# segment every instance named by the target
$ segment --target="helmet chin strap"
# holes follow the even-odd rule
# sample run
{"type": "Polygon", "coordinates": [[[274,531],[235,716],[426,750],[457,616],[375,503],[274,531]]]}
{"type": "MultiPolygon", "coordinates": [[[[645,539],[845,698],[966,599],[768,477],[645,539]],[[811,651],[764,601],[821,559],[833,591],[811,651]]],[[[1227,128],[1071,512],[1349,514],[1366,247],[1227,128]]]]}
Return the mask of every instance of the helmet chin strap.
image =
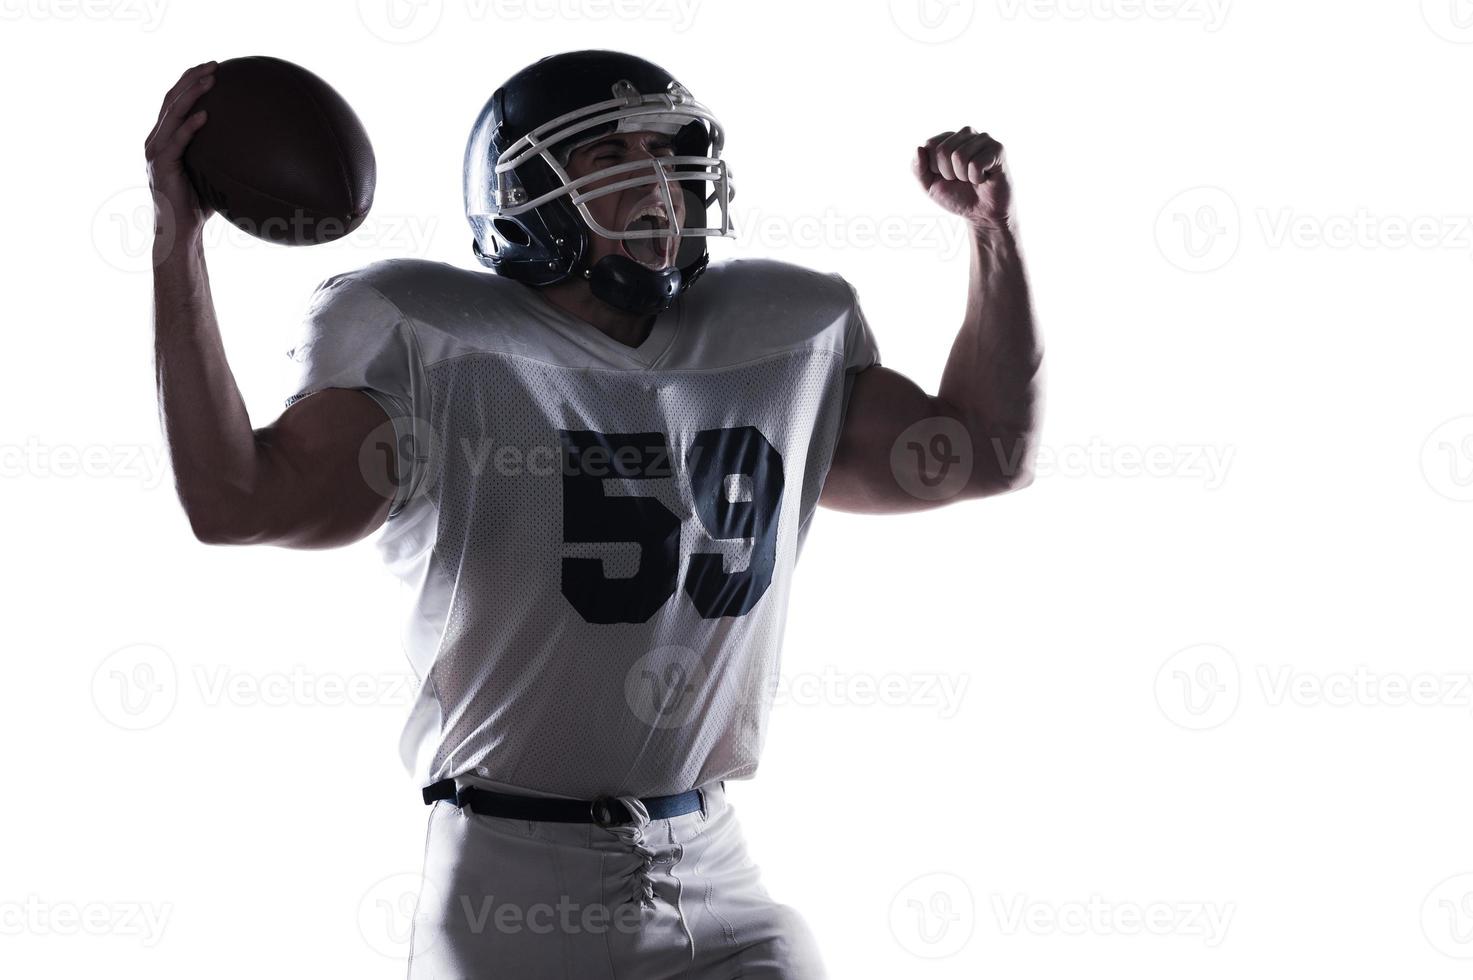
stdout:
{"type": "Polygon", "coordinates": [[[652,270],[622,254],[615,253],[603,257],[584,273],[594,296],[615,309],[637,315],[650,315],[657,314],[668,308],[680,291],[681,275],[679,268],[673,267],[660,271],[652,270]]]}

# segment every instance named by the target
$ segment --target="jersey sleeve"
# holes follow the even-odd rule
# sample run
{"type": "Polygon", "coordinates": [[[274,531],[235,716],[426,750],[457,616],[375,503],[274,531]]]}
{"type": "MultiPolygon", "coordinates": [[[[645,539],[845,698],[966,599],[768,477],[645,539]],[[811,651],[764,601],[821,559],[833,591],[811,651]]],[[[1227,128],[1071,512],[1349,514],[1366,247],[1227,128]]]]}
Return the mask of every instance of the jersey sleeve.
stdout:
{"type": "Polygon", "coordinates": [[[840,422],[841,428],[847,415],[854,382],[856,375],[866,369],[880,364],[880,355],[877,342],[861,307],[854,287],[846,281],[845,285],[849,306],[846,317],[844,371],[840,422]]]}
{"type": "Polygon", "coordinates": [[[412,323],[398,308],[356,273],[344,273],[325,280],[314,292],[303,325],[300,344],[289,353],[297,372],[292,394],[286,401],[287,407],[314,393],[331,387],[363,391],[382,407],[392,424],[396,462],[395,497],[388,516],[393,519],[411,498],[424,477],[424,453],[417,450],[426,431],[424,405],[426,391],[423,367],[412,323]]]}
{"type": "Polygon", "coordinates": [[[845,358],[846,390],[852,375],[881,363],[878,345],[861,307],[857,294],[852,285],[845,282],[850,303],[845,341],[845,358]]]}

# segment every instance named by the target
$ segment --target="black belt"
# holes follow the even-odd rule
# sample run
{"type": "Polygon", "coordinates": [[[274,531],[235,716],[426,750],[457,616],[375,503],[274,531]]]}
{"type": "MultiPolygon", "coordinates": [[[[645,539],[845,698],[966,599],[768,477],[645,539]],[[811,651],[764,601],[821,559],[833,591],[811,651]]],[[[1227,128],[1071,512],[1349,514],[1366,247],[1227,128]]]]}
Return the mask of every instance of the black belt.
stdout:
{"type": "MultiPolygon", "coordinates": [[[[572,823],[593,823],[604,826],[633,822],[634,817],[625,805],[616,798],[607,796],[588,801],[524,796],[499,793],[473,786],[457,787],[454,778],[447,778],[423,788],[422,795],[426,804],[449,800],[478,814],[524,820],[572,823]]],[[[699,789],[677,794],[640,798],[651,819],[665,819],[704,809],[703,794],[699,789]]]]}

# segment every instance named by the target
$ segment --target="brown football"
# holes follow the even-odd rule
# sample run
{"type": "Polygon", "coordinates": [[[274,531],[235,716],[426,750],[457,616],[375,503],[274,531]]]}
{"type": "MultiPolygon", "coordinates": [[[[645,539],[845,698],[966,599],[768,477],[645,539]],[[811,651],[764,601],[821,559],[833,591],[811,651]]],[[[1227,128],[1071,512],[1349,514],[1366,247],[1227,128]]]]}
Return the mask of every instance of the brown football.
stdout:
{"type": "Polygon", "coordinates": [[[199,99],[195,108],[207,111],[207,119],[185,150],[184,164],[199,197],[243,230],[267,241],[291,246],[325,243],[347,235],[361,223],[372,205],[376,173],[374,153],[361,122],[346,101],[321,78],[299,66],[273,57],[253,56],[221,61],[216,68],[214,86],[199,99]]]}

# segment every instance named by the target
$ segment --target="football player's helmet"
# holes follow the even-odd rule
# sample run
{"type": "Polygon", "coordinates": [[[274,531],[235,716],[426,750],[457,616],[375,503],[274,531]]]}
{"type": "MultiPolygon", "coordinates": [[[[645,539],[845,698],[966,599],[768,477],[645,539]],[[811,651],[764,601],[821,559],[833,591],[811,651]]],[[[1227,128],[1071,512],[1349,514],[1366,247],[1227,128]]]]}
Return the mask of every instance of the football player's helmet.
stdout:
{"type": "Polygon", "coordinates": [[[733,237],[729,206],[734,190],[727,164],[720,158],[725,136],[716,118],[665,70],[636,56],[610,51],[578,51],[547,57],[516,73],[494,92],[473,126],[464,161],[465,206],[478,260],[495,272],[534,286],[551,285],[576,275],[587,278],[595,295],[615,308],[642,314],[659,313],[696,280],[707,264],[706,237],[733,237]],[[670,135],[673,154],[606,167],[575,179],[565,169],[572,149],[613,132],[654,131],[670,135]],[[655,187],[657,205],[623,228],[605,228],[595,220],[586,203],[634,187],[655,187]],[[615,240],[674,239],[660,268],[635,260],[626,249],[588,264],[593,233],[615,240]]]}

